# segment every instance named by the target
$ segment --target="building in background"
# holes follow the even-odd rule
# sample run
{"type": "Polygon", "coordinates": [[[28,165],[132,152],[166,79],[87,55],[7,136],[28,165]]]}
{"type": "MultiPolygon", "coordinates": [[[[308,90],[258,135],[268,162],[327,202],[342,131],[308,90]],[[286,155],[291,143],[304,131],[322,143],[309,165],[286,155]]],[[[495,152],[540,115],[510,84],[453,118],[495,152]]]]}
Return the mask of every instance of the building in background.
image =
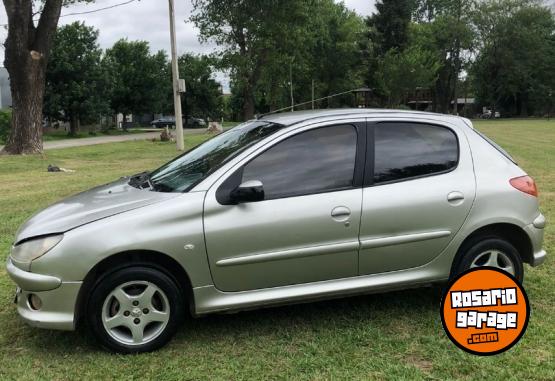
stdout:
{"type": "Polygon", "coordinates": [[[9,76],[6,68],[0,66],[0,109],[4,109],[12,107],[12,102],[10,89],[10,85],[9,76]]]}

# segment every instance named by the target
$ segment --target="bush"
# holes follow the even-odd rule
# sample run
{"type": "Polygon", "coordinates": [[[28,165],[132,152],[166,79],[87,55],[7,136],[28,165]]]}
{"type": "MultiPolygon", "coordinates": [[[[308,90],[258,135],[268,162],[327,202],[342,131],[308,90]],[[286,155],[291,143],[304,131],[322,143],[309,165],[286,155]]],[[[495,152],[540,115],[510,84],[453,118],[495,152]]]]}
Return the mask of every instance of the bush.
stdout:
{"type": "Polygon", "coordinates": [[[0,110],[0,142],[6,142],[10,128],[11,118],[11,111],[7,110],[0,110]]]}

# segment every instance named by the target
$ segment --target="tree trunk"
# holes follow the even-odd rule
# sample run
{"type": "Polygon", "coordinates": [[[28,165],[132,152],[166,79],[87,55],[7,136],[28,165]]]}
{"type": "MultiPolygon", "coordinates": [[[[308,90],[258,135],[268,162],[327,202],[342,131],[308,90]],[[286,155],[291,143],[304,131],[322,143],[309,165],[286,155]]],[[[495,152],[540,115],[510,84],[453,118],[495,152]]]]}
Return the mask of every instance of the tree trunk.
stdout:
{"type": "Polygon", "coordinates": [[[44,80],[45,70],[40,65],[32,64],[34,65],[23,65],[18,68],[9,69],[13,108],[12,112],[11,129],[3,153],[14,154],[32,154],[41,153],[43,148],[42,141],[42,114],[44,87],[44,80]],[[28,71],[24,68],[29,67],[28,71]]]}
{"type": "Polygon", "coordinates": [[[528,101],[528,94],[525,92],[523,92],[519,94],[520,105],[520,109],[519,116],[523,118],[527,118],[529,116],[528,101]]]}
{"type": "Polygon", "coordinates": [[[183,125],[184,128],[188,128],[190,127],[188,123],[190,114],[188,104],[188,97],[189,97],[188,93],[184,93],[183,95],[182,93],[182,101],[183,117],[184,121],[183,125]]]}
{"type": "Polygon", "coordinates": [[[244,121],[246,121],[254,119],[255,108],[254,101],[254,96],[250,85],[246,84],[244,88],[243,95],[244,98],[243,103],[243,117],[244,121]]]}
{"type": "Polygon", "coordinates": [[[33,154],[42,152],[42,113],[45,84],[45,74],[50,47],[60,14],[62,4],[62,0],[44,0],[42,11],[37,26],[33,20],[33,0],[3,0],[8,18],[8,34],[5,44],[5,66],[9,74],[13,108],[10,134],[2,153],[15,154],[33,154]]]}
{"type": "Polygon", "coordinates": [[[72,136],[77,136],[79,132],[80,124],[80,118],[78,113],[74,113],[71,115],[70,122],[70,128],[69,135],[72,136]]]}

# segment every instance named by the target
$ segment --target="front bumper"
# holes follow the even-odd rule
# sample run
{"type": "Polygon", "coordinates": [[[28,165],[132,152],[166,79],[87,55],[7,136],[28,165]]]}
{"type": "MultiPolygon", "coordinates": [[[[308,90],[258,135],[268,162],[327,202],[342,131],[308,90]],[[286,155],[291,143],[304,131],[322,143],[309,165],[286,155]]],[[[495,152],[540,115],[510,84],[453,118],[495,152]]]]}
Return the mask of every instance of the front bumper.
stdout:
{"type": "Polygon", "coordinates": [[[83,282],[62,282],[59,278],[27,272],[20,269],[14,266],[8,258],[7,271],[9,275],[19,287],[17,292],[15,301],[17,306],[17,310],[23,321],[32,326],[40,328],[63,330],[75,330],[75,312],[79,291],[83,282]],[[33,309],[29,301],[31,295],[35,294],[42,303],[41,309],[33,309]]]}
{"type": "Polygon", "coordinates": [[[7,259],[6,269],[9,276],[18,286],[25,290],[32,291],[49,291],[58,288],[62,283],[61,279],[52,276],[37,274],[22,270],[14,265],[10,257],[7,259]]]}

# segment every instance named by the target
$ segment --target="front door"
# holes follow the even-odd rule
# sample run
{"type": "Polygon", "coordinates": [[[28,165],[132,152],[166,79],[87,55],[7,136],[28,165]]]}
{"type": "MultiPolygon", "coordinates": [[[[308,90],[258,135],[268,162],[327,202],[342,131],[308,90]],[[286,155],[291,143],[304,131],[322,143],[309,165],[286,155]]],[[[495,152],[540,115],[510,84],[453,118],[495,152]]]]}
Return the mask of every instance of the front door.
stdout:
{"type": "Polygon", "coordinates": [[[217,288],[224,291],[242,291],[356,276],[358,271],[359,228],[362,197],[362,183],[365,133],[363,124],[350,123],[307,129],[285,137],[219,181],[208,191],[205,202],[204,223],[207,249],[212,277],[217,288]],[[236,205],[222,205],[217,194],[251,180],[262,181],[265,194],[264,201],[243,203],[236,205]]]}
{"type": "Polygon", "coordinates": [[[475,198],[475,181],[470,151],[465,135],[445,126],[432,124],[408,122],[384,122],[369,125],[368,162],[363,199],[363,208],[361,226],[360,274],[372,274],[418,267],[431,261],[441,253],[463,225],[475,198]]]}

